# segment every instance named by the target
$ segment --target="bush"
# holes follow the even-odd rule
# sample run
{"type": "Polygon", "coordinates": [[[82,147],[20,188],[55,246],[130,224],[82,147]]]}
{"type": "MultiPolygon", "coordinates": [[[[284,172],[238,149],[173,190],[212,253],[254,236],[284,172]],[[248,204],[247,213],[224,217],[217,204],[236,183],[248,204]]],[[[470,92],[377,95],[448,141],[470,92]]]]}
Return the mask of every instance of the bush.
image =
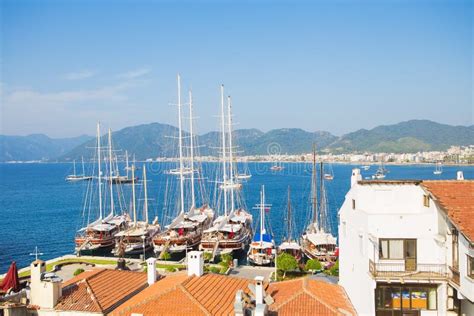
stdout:
{"type": "Polygon", "coordinates": [[[233,259],[232,254],[221,254],[220,259],[221,257],[221,262],[225,262],[230,265],[233,259]]]}
{"type": "Polygon", "coordinates": [[[161,256],[162,259],[166,261],[170,259],[171,257],[170,253],[165,251],[161,256]]]}
{"type": "Polygon", "coordinates": [[[176,268],[172,266],[169,266],[165,268],[165,271],[170,272],[175,272],[176,270],[176,268]]]}
{"type": "Polygon", "coordinates": [[[76,276],[84,272],[85,270],[81,268],[79,268],[75,270],[73,274],[75,276],[76,276]]]}
{"type": "Polygon", "coordinates": [[[210,261],[212,258],[212,253],[208,252],[204,252],[203,257],[204,261],[210,261]]]}
{"type": "Polygon", "coordinates": [[[212,273],[219,274],[221,270],[219,267],[211,266],[209,269],[210,272],[212,273]]]}
{"type": "Polygon", "coordinates": [[[322,266],[320,262],[316,259],[311,259],[306,262],[305,269],[307,271],[320,271],[322,270],[322,266]]]}
{"type": "Polygon", "coordinates": [[[286,276],[286,272],[297,269],[298,268],[298,264],[294,256],[291,255],[287,253],[284,252],[279,255],[278,255],[276,259],[277,263],[277,269],[283,271],[283,278],[287,277],[286,276]]]}
{"type": "Polygon", "coordinates": [[[334,265],[330,268],[329,273],[330,271],[330,275],[335,276],[339,276],[339,261],[337,260],[334,265]]]}

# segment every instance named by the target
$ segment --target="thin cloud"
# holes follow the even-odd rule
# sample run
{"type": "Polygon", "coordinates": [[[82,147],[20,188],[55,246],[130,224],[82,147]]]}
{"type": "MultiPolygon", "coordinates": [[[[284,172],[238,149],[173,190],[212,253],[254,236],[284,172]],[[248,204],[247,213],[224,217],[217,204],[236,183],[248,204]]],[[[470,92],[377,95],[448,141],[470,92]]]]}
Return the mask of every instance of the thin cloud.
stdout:
{"type": "Polygon", "coordinates": [[[64,75],[64,78],[67,80],[80,80],[90,78],[96,75],[96,72],[91,70],[82,70],[82,71],[67,73],[69,74],[64,75]]]}
{"type": "Polygon", "coordinates": [[[125,79],[134,79],[142,77],[150,73],[151,72],[151,68],[144,67],[136,69],[117,75],[118,78],[125,79]]]}

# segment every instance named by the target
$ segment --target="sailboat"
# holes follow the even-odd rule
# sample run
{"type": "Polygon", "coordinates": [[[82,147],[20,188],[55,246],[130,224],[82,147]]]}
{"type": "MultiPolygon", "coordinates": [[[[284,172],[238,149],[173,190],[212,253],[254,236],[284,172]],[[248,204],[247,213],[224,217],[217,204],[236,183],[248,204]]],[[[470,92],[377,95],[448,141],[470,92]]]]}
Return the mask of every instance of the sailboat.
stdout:
{"type": "Polygon", "coordinates": [[[292,236],[293,226],[292,211],[291,202],[290,187],[288,187],[288,191],[287,216],[286,223],[287,221],[287,237],[278,247],[278,252],[279,254],[284,252],[289,254],[293,256],[299,263],[302,258],[302,253],[301,248],[299,244],[292,236]]]}
{"type": "Polygon", "coordinates": [[[249,160],[245,159],[242,164],[243,164],[244,168],[242,172],[241,173],[238,169],[236,173],[236,178],[240,180],[249,180],[252,176],[248,165],[248,161],[249,160]]]}
{"type": "Polygon", "coordinates": [[[149,222],[148,211],[148,199],[146,173],[146,165],[143,166],[143,177],[144,199],[143,207],[144,221],[138,221],[136,206],[135,189],[135,175],[134,173],[135,169],[133,164],[131,168],[132,178],[132,199],[133,221],[127,229],[120,232],[115,235],[115,247],[112,253],[118,256],[139,254],[144,253],[153,247],[152,238],[160,231],[160,227],[157,221],[156,217],[151,225],[149,222]]]}
{"type": "Polygon", "coordinates": [[[73,174],[66,177],[66,181],[72,182],[83,181],[88,181],[92,179],[92,176],[86,176],[85,173],[84,162],[83,157],[81,158],[82,162],[82,174],[78,175],[76,173],[76,162],[77,161],[73,160],[73,174]]]}
{"type": "Polygon", "coordinates": [[[442,172],[442,164],[443,163],[439,162],[437,164],[436,162],[435,171],[434,169],[433,174],[438,175],[442,174],[443,170],[442,172]]]}
{"type": "Polygon", "coordinates": [[[324,172],[324,179],[327,180],[333,180],[334,178],[334,174],[331,164],[329,164],[329,172],[325,173],[327,172],[322,171],[320,172],[324,172]]]}
{"type": "MultiPolygon", "coordinates": [[[[308,259],[316,259],[324,263],[334,262],[337,258],[336,254],[337,242],[336,238],[331,234],[328,222],[326,196],[324,185],[324,177],[321,175],[320,182],[320,190],[319,213],[318,215],[317,179],[316,164],[316,156],[314,148],[313,151],[313,159],[312,182],[311,190],[312,192],[312,221],[301,238],[301,245],[303,252],[308,259]]],[[[321,161],[321,166],[320,171],[323,172],[323,166],[321,161]]]]}
{"type": "Polygon", "coordinates": [[[221,89],[221,136],[222,146],[221,150],[222,154],[221,158],[222,168],[222,182],[219,188],[221,192],[220,214],[213,223],[213,226],[204,232],[200,246],[201,250],[212,252],[212,259],[219,253],[229,253],[236,251],[244,250],[248,245],[251,239],[252,233],[252,216],[245,208],[239,195],[242,191],[236,188],[236,183],[240,184],[235,177],[235,172],[232,138],[232,127],[231,98],[227,97],[227,111],[228,127],[227,132],[225,126],[224,93],[224,88],[222,84],[221,89]]]}
{"type": "Polygon", "coordinates": [[[250,264],[262,266],[269,265],[273,263],[275,259],[275,243],[271,234],[267,233],[265,225],[265,214],[268,209],[272,206],[265,204],[265,189],[263,185],[260,194],[260,204],[258,204],[256,208],[260,210],[260,226],[259,233],[255,235],[253,240],[250,245],[247,257],[250,264]]]}
{"type": "Polygon", "coordinates": [[[373,176],[372,174],[372,179],[384,179],[386,176],[387,170],[384,166],[383,161],[381,161],[380,165],[377,170],[375,174],[373,176]]]}
{"type": "Polygon", "coordinates": [[[281,165],[281,162],[278,157],[277,160],[275,164],[269,169],[272,171],[281,171],[285,168],[281,165]]]}
{"type": "Polygon", "coordinates": [[[178,168],[168,173],[179,176],[179,181],[180,187],[179,191],[180,195],[179,202],[179,214],[164,231],[159,234],[153,239],[154,249],[155,253],[160,257],[166,252],[175,253],[182,253],[190,249],[196,248],[199,244],[204,230],[211,226],[214,215],[214,211],[207,203],[199,207],[196,206],[195,189],[195,174],[196,172],[194,158],[194,137],[192,119],[193,108],[192,97],[192,93],[189,91],[190,132],[189,139],[190,140],[188,166],[186,166],[183,151],[182,113],[181,94],[181,84],[180,77],[178,74],[178,126],[179,164],[178,168]],[[191,206],[187,212],[185,202],[185,188],[184,186],[185,176],[189,176],[191,184],[191,206]]]}
{"type": "MultiPolygon", "coordinates": [[[[110,193],[109,195],[110,201],[110,211],[108,215],[104,217],[103,194],[102,190],[101,151],[100,124],[99,122],[97,125],[97,166],[98,170],[97,175],[98,199],[98,205],[90,205],[90,207],[98,208],[99,215],[97,219],[79,230],[75,238],[75,249],[77,253],[88,252],[92,252],[106,248],[114,247],[115,241],[115,235],[120,231],[126,228],[130,219],[128,215],[123,212],[119,215],[115,215],[114,196],[112,181],[108,181],[110,193]]],[[[109,175],[112,171],[112,151],[109,138],[109,175]]],[[[84,209],[86,210],[89,198],[86,195],[84,209]]],[[[88,214],[88,218],[93,214],[88,214]]]]}

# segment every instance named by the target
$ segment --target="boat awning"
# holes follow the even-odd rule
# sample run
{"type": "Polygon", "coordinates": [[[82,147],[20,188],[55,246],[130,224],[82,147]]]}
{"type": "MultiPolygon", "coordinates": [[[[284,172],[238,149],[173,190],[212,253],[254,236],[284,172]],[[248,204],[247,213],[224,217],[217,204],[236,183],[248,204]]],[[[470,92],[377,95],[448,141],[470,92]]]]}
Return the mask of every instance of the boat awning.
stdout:
{"type": "Polygon", "coordinates": [[[280,250],[300,250],[301,248],[299,244],[295,242],[283,242],[279,247],[280,250]]]}
{"type": "Polygon", "coordinates": [[[312,243],[317,246],[318,245],[327,245],[332,244],[336,245],[337,241],[335,237],[328,233],[322,232],[319,232],[315,233],[308,233],[307,235],[307,239],[312,243]]]}
{"type": "Polygon", "coordinates": [[[226,232],[237,232],[241,230],[242,226],[243,225],[237,224],[226,224],[219,228],[219,231],[226,232]]]}
{"type": "Polygon", "coordinates": [[[105,224],[100,224],[88,227],[89,228],[93,230],[105,232],[107,232],[112,230],[117,226],[104,223],[105,224]]]}
{"type": "Polygon", "coordinates": [[[196,223],[188,221],[183,221],[179,223],[176,223],[173,227],[174,229],[179,228],[191,228],[196,226],[196,223]]]}
{"type": "Polygon", "coordinates": [[[189,215],[188,220],[190,220],[191,221],[200,223],[204,222],[207,218],[207,216],[203,214],[198,214],[190,216],[189,215]]]}
{"type": "Polygon", "coordinates": [[[120,232],[115,235],[117,237],[131,236],[132,237],[138,237],[146,234],[147,232],[146,228],[142,227],[134,227],[120,232]]]}
{"type": "Polygon", "coordinates": [[[261,249],[274,248],[274,244],[271,242],[261,242],[255,241],[251,243],[250,247],[254,249],[261,249]]]}

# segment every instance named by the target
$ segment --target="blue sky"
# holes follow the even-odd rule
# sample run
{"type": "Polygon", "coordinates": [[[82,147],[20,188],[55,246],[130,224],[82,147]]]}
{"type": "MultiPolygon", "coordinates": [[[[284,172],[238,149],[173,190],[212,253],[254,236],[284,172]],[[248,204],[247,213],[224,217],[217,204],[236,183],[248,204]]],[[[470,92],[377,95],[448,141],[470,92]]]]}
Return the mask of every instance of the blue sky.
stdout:
{"type": "Polygon", "coordinates": [[[176,73],[181,73],[184,89],[192,88],[198,120],[197,126],[200,133],[218,128],[219,86],[222,82],[233,99],[236,128],[258,128],[266,131],[274,128],[297,127],[312,131],[326,130],[338,135],[355,130],[412,119],[429,119],[447,124],[473,125],[473,1],[153,1],[43,1],[1,0],[1,47],[0,90],[2,123],[0,133],[22,135],[40,132],[55,137],[93,134],[95,122],[99,120],[114,130],[141,123],[158,122],[176,124],[176,108],[169,104],[176,101],[176,73]]]}

